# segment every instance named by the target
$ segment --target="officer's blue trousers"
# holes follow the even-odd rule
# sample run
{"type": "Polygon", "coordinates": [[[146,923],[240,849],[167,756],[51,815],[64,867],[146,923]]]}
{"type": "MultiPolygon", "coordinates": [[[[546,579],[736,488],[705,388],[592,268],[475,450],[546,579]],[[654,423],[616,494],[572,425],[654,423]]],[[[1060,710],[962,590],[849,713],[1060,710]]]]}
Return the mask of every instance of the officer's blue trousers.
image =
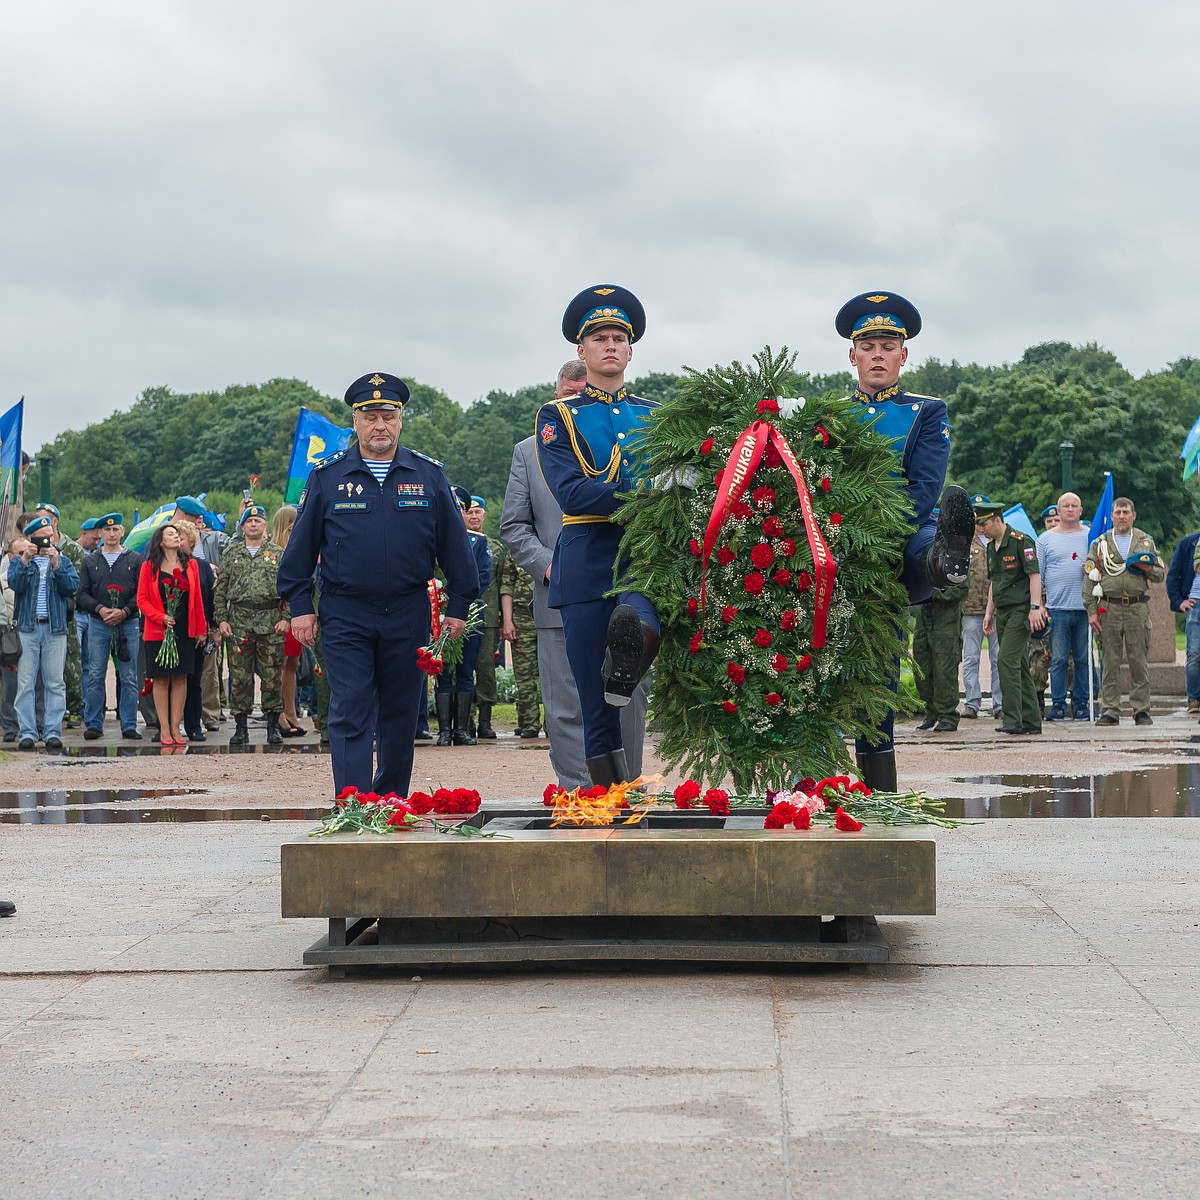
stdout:
{"type": "Polygon", "coordinates": [[[474,672],[483,639],[483,631],[481,630],[464,639],[462,660],[456,667],[443,667],[437,678],[435,689],[436,693],[473,693],[475,688],[474,672]]]}
{"type": "Polygon", "coordinates": [[[406,796],[410,785],[420,690],[426,679],[415,663],[418,648],[429,640],[430,608],[425,589],[401,595],[390,602],[387,611],[322,594],[319,613],[325,671],[330,691],[328,725],[335,792],[347,787],[406,796]],[[373,751],[378,748],[378,769],[373,771],[373,751]]]}
{"type": "Polygon", "coordinates": [[[583,725],[585,758],[592,758],[623,748],[619,709],[610,705],[604,699],[603,663],[606,651],[608,622],[617,604],[628,604],[636,610],[640,618],[655,629],[660,629],[654,605],[641,593],[627,592],[614,597],[564,605],[559,608],[563,623],[565,647],[579,697],[583,725]]]}

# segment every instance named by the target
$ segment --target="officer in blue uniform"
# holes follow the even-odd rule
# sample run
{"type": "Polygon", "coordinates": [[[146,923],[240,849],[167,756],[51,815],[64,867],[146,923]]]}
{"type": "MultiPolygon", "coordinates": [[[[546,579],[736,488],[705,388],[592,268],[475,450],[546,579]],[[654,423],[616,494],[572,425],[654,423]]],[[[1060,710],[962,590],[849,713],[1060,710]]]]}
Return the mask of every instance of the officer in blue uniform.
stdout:
{"type": "MultiPolygon", "coordinates": [[[[445,665],[438,676],[435,692],[436,711],[439,730],[436,745],[476,745],[476,739],[469,731],[470,713],[475,687],[474,673],[483,639],[483,627],[465,637],[462,660],[455,666],[445,665]]],[[[467,535],[479,578],[480,594],[487,590],[491,577],[492,567],[491,556],[486,536],[467,530],[467,535]]],[[[473,499],[467,489],[454,485],[451,489],[463,519],[473,499]]]]}
{"type": "Polygon", "coordinates": [[[553,557],[547,603],[561,612],[566,650],[580,699],[586,765],[594,784],[629,781],[618,710],[627,704],[658,650],[660,627],[655,607],[643,594],[625,591],[607,596],[619,584],[621,527],[609,521],[624,496],[644,475],[639,453],[639,431],[657,405],[628,393],[624,379],[633,349],[645,329],[645,309],[630,291],[614,285],[599,285],[581,291],[570,303],[563,318],[563,333],[587,368],[587,384],[579,395],[544,405],[537,415],[535,444],[542,474],[565,517],[553,557]]]}
{"type": "MultiPolygon", "coordinates": [[[[913,304],[898,294],[879,291],[855,296],[840,309],[834,322],[838,333],[852,342],[848,357],[858,376],[855,416],[891,441],[900,459],[900,473],[911,505],[913,530],[905,545],[902,576],[912,605],[928,602],[937,590],[963,583],[968,575],[974,514],[968,494],[958,486],[943,487],[951,448],[947,407],[942,400],[904,391],[898,379],[908,354],[906,342],[921,332],[921,316],[913,304]]],[[[869,787],[890,791],[897,789],[893,734],[894,712],[889,713],[870,737],[859,738],[856,744],[858,768],[869,787]]],[[[892,686],[898,687],[899,663],[895,662],[892,686]]]]}
{"type": "Polygon", "coordinates": [[[439,564],[445,576],[448,595],[446,619],[452,638],[462,636],[471,601],[480,594],[478,571],[460,511],[439,462],[398,444],[408,387],[395,375],[376,373],[357,379],[345,392],[357,443],[314,466],[300,499],[297,519],[278,571],[278,592],[290,604],[292,631],[302,645],[312,646],[318,629],[313,602],[314,572],[320,562],[321,584],[319,617],[326,676],[330,689],[329,732],[335,791],[347,786],[406,796],[410,783],[419,694],[426,676],[417,668],[417,649],[430,639],[430,613],[427,585],[439,564]],[[376,740],[378,744],[378,769],[371,770],[376,740]]]}

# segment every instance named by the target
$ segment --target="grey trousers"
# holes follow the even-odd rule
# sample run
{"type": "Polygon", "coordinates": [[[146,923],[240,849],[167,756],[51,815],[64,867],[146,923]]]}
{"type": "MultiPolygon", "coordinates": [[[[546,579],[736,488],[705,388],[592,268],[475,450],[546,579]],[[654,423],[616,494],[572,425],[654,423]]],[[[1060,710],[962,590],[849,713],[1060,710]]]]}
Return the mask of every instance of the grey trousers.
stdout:
{"type": "MultiPolygon", "coordinates": [[[[979,711],[982,704],[980,680],[980,665],[983,637],[983,615],[964,615],[962,619],[963,651],[962,666],[964,686],[965,706],[979,711]]],[[[994,634],[987,638],[991,672],[991,696],[993,709],[1002,709],[1002,692],[998,664],[999,642],[998,635],[994,634]]]]}
{"type": "MultiPolygon", "coordinates": [[[[538,632],[538,664],[546,733],[550,743],[550,761],[559,785],[568,790],[592,785],[585,763],[582,718],[576,687],[566,653],[562,627],[539,627],[538,632]]],[[[630,703],[621,710],[620,720],[627,765],[632,778],[637,778],[642,772],[649,680],[648,676],[634,693],[630,703]]]]}

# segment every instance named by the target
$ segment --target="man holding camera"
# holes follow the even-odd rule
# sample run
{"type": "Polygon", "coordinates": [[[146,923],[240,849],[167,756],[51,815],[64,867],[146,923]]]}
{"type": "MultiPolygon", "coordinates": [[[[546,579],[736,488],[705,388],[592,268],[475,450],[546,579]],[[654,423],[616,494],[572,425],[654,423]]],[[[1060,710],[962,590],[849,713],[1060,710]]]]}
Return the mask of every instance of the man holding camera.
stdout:
{"type": "Polygon", "coordinates": [[[47,750],[56,752],[62,749],[61,729],[66,712],[64,673],[68,643],[67,606],[79,587],[79,576],[73,564],[54,544],[52,520],[47,516],[37,516],[23,527],[24,540],[14,543],[8,578],[16,602],[14,619],[20,635],[22,652],[19,663],[15,707],[19,725],[19,749],[32,751],[43,734],[47,750]],[[43,684],[45,703],[45,731],[37,729],[35,691],[39,676],[43,684]]]}

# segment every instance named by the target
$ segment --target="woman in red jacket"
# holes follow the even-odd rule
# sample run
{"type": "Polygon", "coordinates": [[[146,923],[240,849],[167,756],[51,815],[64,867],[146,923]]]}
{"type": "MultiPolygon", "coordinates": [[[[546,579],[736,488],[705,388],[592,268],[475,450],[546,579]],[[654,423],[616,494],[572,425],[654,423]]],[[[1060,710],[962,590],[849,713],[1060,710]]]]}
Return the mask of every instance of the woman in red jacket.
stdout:
{"type": "Polygon", "coordinates": [[[187,740],[178,736],[186,698],[187,679],[194,669],[197,642],[205,640],[207,630],[197,565],[185,548],[176,526],[168,523],[155,530],[149,542],[139,578],[138,605],[144,619],[143,637],[147,677],[153,681],[153,698],[160,725],[158,740],[164,745],[185,745],[187,740]],[[166,610],[170,589],[183,591],[173,616],[166,610]],[[173,629],[177,655],[163,649],[167,628],[173,629]]]}

